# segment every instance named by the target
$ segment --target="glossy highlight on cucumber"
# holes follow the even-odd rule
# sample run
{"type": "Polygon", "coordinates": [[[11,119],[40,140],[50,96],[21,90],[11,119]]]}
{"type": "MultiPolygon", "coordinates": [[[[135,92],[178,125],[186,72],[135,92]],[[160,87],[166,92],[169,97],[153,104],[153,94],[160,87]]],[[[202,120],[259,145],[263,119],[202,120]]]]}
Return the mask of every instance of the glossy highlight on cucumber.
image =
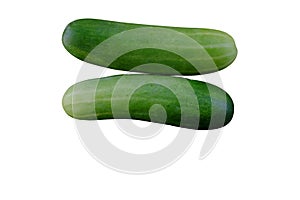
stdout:
{"type": "Polygon", "coordinates": [[[84,61],[101,66],[119,70],[143,72],[155,74],[184,75],[193,75],[204,74],[218,71],[223,69],[232,63],[237,55],[237,50],[233,38],[225,32],[211,29],[197,28],[187,28],[147,25],[117,22],[94,19],[79,19],[68,24],[63,33],[62,40],[64,46],[68,52],[77,58],[84,61]]]}
{"type": "Polygon", "coordinates": [[[119,75],[95,79],[86,80],[75,84],[68,89],[65,93],[62,102],[65,112],[71,117],[82,120],[122,119],[133,119],[159,123],[180,127],[199,130],[204,130],[220,128],[229,123],[233,116],[234,110],[234,106],[231,98],[225,91],[218,87],[204,82],[176,77],[155,75],[139,74],[133,74],[131,75],[119,75]]]}

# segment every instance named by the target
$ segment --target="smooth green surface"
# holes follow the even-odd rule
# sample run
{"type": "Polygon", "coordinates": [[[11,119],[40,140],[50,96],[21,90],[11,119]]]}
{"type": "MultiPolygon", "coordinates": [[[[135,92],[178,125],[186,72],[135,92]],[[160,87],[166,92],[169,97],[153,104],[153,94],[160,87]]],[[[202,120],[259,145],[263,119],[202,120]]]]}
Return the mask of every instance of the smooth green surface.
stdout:
{"type": "Polygon", "coordinates": [[[70,116],[79,119],[87,120],[104,119],[134,119],[167,124],[182,127],[194,129],[212,129],[219,128],[229,123],[233,116],[234,106],[230,96],[223,90],[213,85],[203,82],[176,77],[171,77],[156,75],[134,74],[132,75],[121,75],[89,80],[77,83],[69,88],[64,95],[63,100],[63,107],[66,113],[70,116]]]}
{"type": "Polygon", "coordinates": [[[65,29],[62,38],[63,44],[67,51],[76,57],[87,62],[102,66],[120,70],[133,71],[162,74],[175,74],[190,75],[203,74],[217,71],[226,67],[232,63],[236,57],[237,51],[233,38],[225,32],[210,29],[194,28],[187,28],[156,26],[115,22],[103,20],[91,19],[82,19],[71,22],[65,29]],[[144,64],[148,65],[134,69],[134,68],[144,64]],[[158,66],[154,63],[163,64],[158,66]],[[167,68],[162,65],[168,66],[167,68]]]}

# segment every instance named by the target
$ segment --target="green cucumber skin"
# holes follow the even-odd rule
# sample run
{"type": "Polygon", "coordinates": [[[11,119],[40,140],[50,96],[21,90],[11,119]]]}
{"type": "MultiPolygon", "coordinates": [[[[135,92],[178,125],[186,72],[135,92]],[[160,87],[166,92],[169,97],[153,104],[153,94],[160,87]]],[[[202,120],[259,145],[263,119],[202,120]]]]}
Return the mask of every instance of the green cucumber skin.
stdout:
{"type": "MultiPolygon", "coordinates": [[[[148,73],[167,74],[195,75],[209,73],[221,70],[230,65],[235,59],[237,55],[237,49],[234,41],[232,37],[226,33],[218,30],[199,28],[187,28],[145,25],[139,24],[125,23],[102,20],[94,19],[79,19],[68,24],[64,31],[62,38],[63,45],[69,53],[81,60],[98,65],[119,70],[144,72],[148,73]],[[125,31],[141,28],[150,28],[163,28],[179,32],[184,34],[204,47],[207,54],[211,57],[212,61],[215,65],[211,66],[204,64],[196,68],[191,63],[184,58],[169,51],[162,49],[158,50],[157,48],[147,48],[147,44],[145,41],[145,49],[138,49],[133,52],[130,52],[120,58],[117,58],[113,63],[107,64],[102,60],[106,58],[100,58],[96,56],[90,56],[90,54],[94,48],[107,39],[115,35],[125,31]],[[166,65],[176,70],[177,72],[167,70],[160,66],[155,66],[155,65],[141,69],[133,69],[133,68],[146,63],[157,63],[166,65]]],[[[131,46],[135,43],[125,39],[119,42],[126,46],[131,46]]],[[[193,47],[186,45],[178,47],[179,48],[192,51],[193,47]]],[[[194,59],[200,62],[204,56],[200,54],[194,59]]],[[[119,48],[117,44],[109,50],[113,51],[119,48]]],[[[151,38],[151,34],[142,36],[147,38],[147,37],[151,38]]],[[[168,44],[167,45],[172,46],[172,44],[168,44]]]]}
{"type": "Polygon", "coordinates": [[[65,93],[62,102],[65,112],[70,116],[74,118],[83,120],[120,119],[133,119],[166,124],[184,128],[204,130],[220,128],[224,126],[230,122],[233,116],[234,110],[234,106],[231,98],[225,91],[218,87],[204,82],[175,77],[171,77],[156,75],[136,74],[130,75],[120,75],[96,79],[92,79],[77,83],[70,87],[65,93]],[[160,110],[154,110],[150,118],[149,110],[154,104],[159,104],[164,108],[167,115],[166,119],[162,119],[160,110]],[[134,92],[129,96],[125,94],[134,88],[134,92]],[[129,111],[129,117],[126,110],[126,106],[129,111]],[[130,99],[127,105],[126,98],[130,99]],[[184,115],[184,121],[182,122],[182,115],[184,115]],[[138,89],[136,85],[141,85],[138,89]],[[113,111],[112,105],[115,106],[113,111]]]}

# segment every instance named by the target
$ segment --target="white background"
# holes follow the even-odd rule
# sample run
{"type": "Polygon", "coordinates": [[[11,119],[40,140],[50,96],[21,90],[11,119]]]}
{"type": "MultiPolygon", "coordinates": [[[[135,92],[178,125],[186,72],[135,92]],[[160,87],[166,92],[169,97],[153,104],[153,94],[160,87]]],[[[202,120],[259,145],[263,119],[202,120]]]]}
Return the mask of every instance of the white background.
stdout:
{"type": "Polygon", "coordinates": [[[141,199],[216,199],[299,199],[300,170],[299,91],[299,56],[300,48],[299,7],[296,0],[274,1],[253,0],[249,1],[225,0],[197,1],[136,1],[129,0],[123,1],[90,1],[36,1],[3,1],[0,6],[1,35],[0,39],[1,71],[0,87],[1,91],[0,106],[1,127],[0,144],[0,199],[128,199],[132,200],[141,199]],[[61,104],[61,98],[67,88],[74,83],[82,62],[69,55],[62,45],[61,36],[66,25],[75,19],[88,17],[118,21],[160,25],[215,28],[228,32],[234,37],[239,51],[236,61],[228,68],[220,72],[226,90],[232,97],[235,103],[235,115],[231,123],[225,127],[221,139],[213,152],[205,160],[198,160],[203,134],[200,130],[197,139],[189,150],[178,162],[162,171],[145,175],[131,175],[119,173],[105,167],[92,158],[82,145],[76,131],[73,120],[64,113],[61,104]]]}

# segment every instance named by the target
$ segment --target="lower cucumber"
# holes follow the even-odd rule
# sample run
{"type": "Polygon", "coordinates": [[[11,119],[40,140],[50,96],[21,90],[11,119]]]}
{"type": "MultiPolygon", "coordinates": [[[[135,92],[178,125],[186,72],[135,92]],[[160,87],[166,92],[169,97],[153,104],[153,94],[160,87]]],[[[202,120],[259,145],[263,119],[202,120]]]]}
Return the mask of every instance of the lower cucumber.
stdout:
{"type": "Polygon", "coordinates": [[[65,112],[70,116],[74,118],[83,120],[108,119],[134,119],[166,124],[181,127],[193,129],[214,129],[222,127],[229,123],[233,116],[234,110],[234,106],[230,97],[225,91],[218,87],[204,82],[175,77],[169,77],[157,75],[135,74],[130,75],[120,75],[88,80],[74,84],[65,93],[62,101],[65,112]]]}

